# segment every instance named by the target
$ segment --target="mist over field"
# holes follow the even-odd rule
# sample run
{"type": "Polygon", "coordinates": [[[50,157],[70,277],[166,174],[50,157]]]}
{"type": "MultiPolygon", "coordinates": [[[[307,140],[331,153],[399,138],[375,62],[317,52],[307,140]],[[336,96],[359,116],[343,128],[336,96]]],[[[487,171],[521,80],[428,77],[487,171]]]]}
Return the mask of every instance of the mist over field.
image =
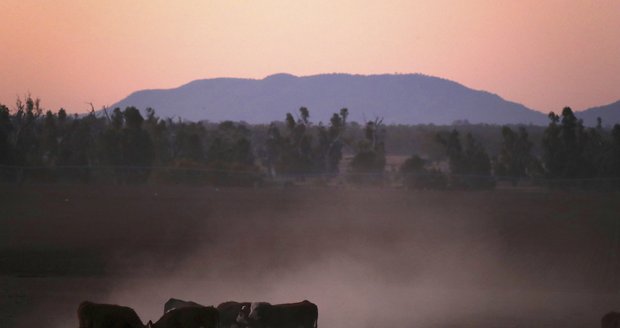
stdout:
{"type": "Polygon", "coordinates": [[[180,187],[107,187],[51,186],[2,191],[3,204],[0,284],[7,295],[0,314],[9,327],[31,327],[44,322],[53,328],[77,327],[76,306],[84,300],[132,306],[144,322],[158,319],[168,298],[175,297],[213,306],[228,300],[244,301],[293,302],[308,299],[319,306],[318,327],[337,328],[401,326],[432,327],[507,327],[522,326],[551,327],[598,326],[600,317],[618,304],[617,228],[614,218],[619,209],[617,194],[513,191],[449,192],[405,192],[393,189],[355,188],[224,189],[180,187]]]}

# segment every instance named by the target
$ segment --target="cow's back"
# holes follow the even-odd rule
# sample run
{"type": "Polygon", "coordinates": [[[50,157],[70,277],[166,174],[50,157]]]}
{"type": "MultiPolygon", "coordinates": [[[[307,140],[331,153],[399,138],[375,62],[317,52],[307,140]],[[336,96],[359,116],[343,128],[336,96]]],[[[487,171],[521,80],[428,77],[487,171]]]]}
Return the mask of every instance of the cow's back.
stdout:
{"type": "Polygon", "coordinates": [[[247,317],[251,303],[247,302],[241,302],[230,301],[219,304],[221,305],[216,306],[219,313],[220,324],[222,328],[226,328],[243,325],[237,321],[240,313],[245,310],[247,313],[245,313],[245,317],[247,317]]]}
{"type": "Polygon", "coordinates": [[[314,304],[308,301],[303,301],[296,303],[290,303],[273,305],[267,307],[262,319],[266,326],[277,328],[299,328],[297,327],[310,328],[317,327],[318,315],[318,307],[314,304]]]}
{"type": "Polygon", "coordinates": [[[170,298],[164,305],[164,313],[165,313],[171,310],[176,309],[187,307],[199,307],[203,306],[203,305],[190,301],[186,301],[174,298],[170,298]]]}
{"type": "Polygon", "coordinates": [[[99,304],[86,301],[79,304],[78,311],[79,328],[143,328],[144,326],[136,312],[131,308],[123,306],[106,304],[99,304]]]}
{"type": "Polygon", "coordinates": [[[154,325],[155,328],[218,328],[219,324],[219,312],[213,307],[197,306],[199,307],[187,307],[174,309],[164,314],[154,325]]]}
{"type": "Polygon", "coordinates": [[[604,328],[620,328],[620,313],[616,312],[609,312],[602,317],[601,322],[601,327],[604,328]]]}

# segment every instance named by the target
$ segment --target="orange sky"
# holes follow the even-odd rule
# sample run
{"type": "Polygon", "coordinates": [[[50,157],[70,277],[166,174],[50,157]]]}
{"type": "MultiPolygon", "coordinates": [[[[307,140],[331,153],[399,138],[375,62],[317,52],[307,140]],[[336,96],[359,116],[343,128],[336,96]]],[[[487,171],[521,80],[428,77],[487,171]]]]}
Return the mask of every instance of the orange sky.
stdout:
{"type": "Polygon", "coordinates": [[[86,112],[90,101],[98,108],[112,103],[139,89],[176,87],[195,79],[227,76],[259,78],[278,72],[306,75],[336,72],[367,74],[382,73],[421,73],[452,79],[473,88],[491,91],[505,98],[545,112],[569,105],[578,110],[620,100],[620,1],[614,0],[453,0],[404,1],[328,0],[207,0],[185,1],[149,0],[1,0],[0,6],[0,103],[13,107],[17,96],[28,92],[41,99],[44,107],[56,110],[62,106],[72,112],[86,112]]]}

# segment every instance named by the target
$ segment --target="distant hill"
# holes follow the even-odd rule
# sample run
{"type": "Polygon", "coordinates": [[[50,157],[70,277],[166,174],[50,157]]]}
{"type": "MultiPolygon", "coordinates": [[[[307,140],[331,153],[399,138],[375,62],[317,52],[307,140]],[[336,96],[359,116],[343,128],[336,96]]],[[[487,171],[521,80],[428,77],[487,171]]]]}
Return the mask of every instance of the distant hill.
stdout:
{"type": "Polygon", "coordinates": [[[619,101],[606,105],[602,106],[594,107],[576,113],[576,117],[583,119],[585,125],[593,126],[597,124],[597,119],[599,116],[602,120],[604,126],[620,123],[620,99],[619,101]]]}
{"type": "Polygon", "coordinates": [[[309,108],[313,122],[328,122],[330,115],[344,107],[349,109],[351,120],[361,122],[382,116],[385,123],[416,124],[425,123],[450,124],[458,120],[466,120],[473,123],[510,124],[547,124],[546,115],[514,102],[507,101],[492,93],[470,89],[453,81],[419,74],[371,75],[328,74],[300,77],[287,74],[275,74],[262,79],[217,78],[194,81],[175,89],[137,91],[111,107],[137,106],[141,110],[151,106],[160,117],[179,117],[190,120],[207,120],[216,122],[225,120],[244,121],[251,123],[266,123],[276,120],[283,120],[287,112],[296,112],[300,106],[309,108]]]}

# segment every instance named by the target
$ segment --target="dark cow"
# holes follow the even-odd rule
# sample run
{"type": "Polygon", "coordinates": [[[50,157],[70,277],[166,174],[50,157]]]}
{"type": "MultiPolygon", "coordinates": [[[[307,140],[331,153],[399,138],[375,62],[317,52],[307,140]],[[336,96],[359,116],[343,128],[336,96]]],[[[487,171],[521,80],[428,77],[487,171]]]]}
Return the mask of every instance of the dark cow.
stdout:
{"type": "Polygon", "coordinates": [[[167,312],[155,323],[149,322],[147,327],[154,328],[218,328],[219,324],[219,312],[212,306],[207,307],[201,306],[190,306],[188,307],[177,308],[167,312]]]}
{"type": "Polygon", "coordinates": [[[263,302],[252,303],[249,316],[250,324],[259,328],[317,328],[318,318],[318,307],[314,304],[306,300],[298,303],[281,304],[273,305],[263,302]]]}
{"type": "Polygon", "coordinates": [[[602,317],[601,322],[601,327],[604,328],[620,328],[620,313],[616,312],[609,312],[602,317]]]}
{"type": "Polygon", "coordinates": [[[165,303],[164,308],[164,313],[165,313],[171,310],[180,308],[189,307],[199,307],[203,306],[203,305],[190,301],[184,301],[179,299],[171,298],[165,303]]]}
{"type": "Polygon", "coordinates": [[[220,316],[220,328],[239,328],[246,327],[248,324],[247,318],[250,311],[250,307],[251,303],[247,302],[238,302],[231,301],[225,302],[217,306],[220,316]]]}
{"type": "Polygon", "coordinates": [[[141,320],[134,310],[128,307],[106,304],[98,304],[86,301],[84,301],[79,306],[77,312],[79,323],[79,328],[143,328],[145,327],[141,320]]]}

